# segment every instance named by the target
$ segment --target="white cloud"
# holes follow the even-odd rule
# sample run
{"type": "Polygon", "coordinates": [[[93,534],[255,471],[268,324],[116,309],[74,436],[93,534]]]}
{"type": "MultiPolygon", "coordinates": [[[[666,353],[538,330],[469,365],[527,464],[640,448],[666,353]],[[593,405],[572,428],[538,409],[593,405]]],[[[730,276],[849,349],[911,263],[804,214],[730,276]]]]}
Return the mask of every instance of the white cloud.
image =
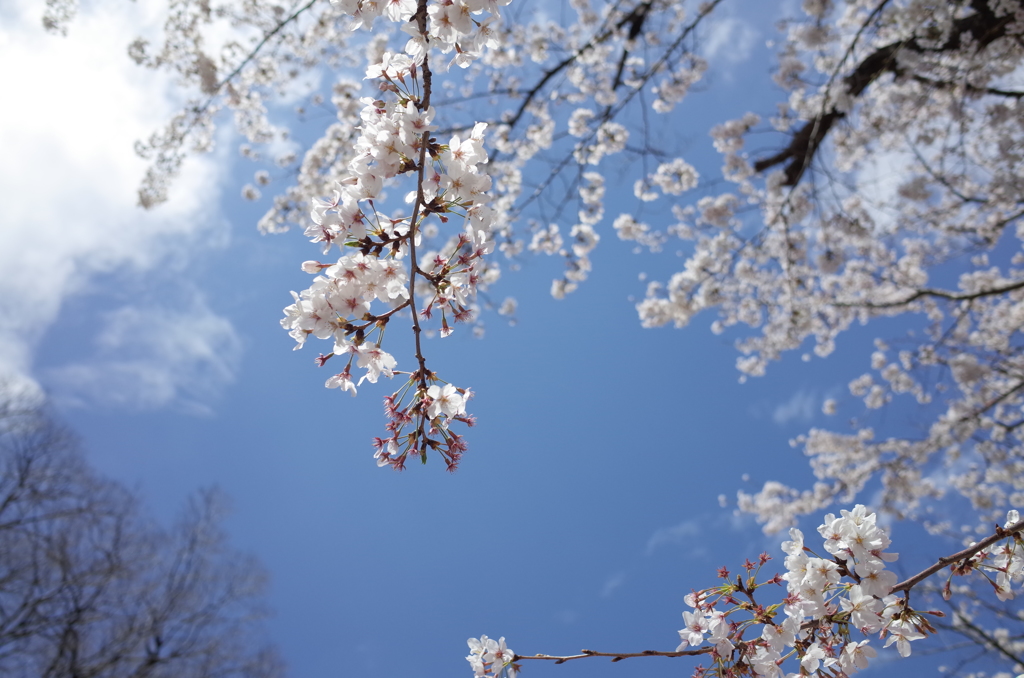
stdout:
{"type": "MultiPolygon", "coordinates": [[[[225,239],[226,225],[216,208],[222,176],[214,157],[190,160],[167,204],[149,213],[136,208],[136,189],[147,165],[133,153],[133,143],[157,130],[177,108],[170,79],[135,66],[127,56],[126,45],[138,34],[154,31],[162,20],[157,3],[90,2],[70,27],[68,37],[50,36],[41,27],[42,6],[33,0],[13,0],[0,8],[0,85],[6,100],[0,116],[0,180],[5,198],[0,203],[0,371],[35,377],[35,350],[44,334],[58,329],[68,308],[116,278],[122,295],[166,277],[175,297],[184,289],[169,273],[189,259],[196,249],[225,239]]],[[[172,379],[148,371],[131,396],[136,403],[165,404],[187,390],[191,397],[232,377],[221,368],[199,372],[191,367],[203,362],[204,347],[237,341],[229,322],[214,315],[193,292],[193,302],[175,310],[152,306],[142,310],[130,302],[107,319],[114,322],[97,339],[99,364],[75,366],[74,391],[81,392],[86,377],[127,381],[126,374],[142,372],[139,355],[161,356],[164,371],[180,373],[172,379]],[[175,318],[179,329],[168,327],[168,319],[175,318]],[[129,354],[115,352],[130,344],[129,354]]]]}
{"type": "Polygon", "coordinates": [[[917,160],[911,153],[900,150],[886,150],[870,153],[864,157],[855,173],[856,193],[862,200],[861,204],[875,222],[876,231],[883,234],[894,232],[900,227],[899,218],[899,208],[903,202],[898,193],[899,187],[914,174],[910,170],[917,160]]]}
{"type": "MultiPolygon", "coordinates": [[[[646,551],[650,556],[659,546],[671,544],[695,543],[702,531],[702,521],[697,519],[688,519],[674,526],[656,530],[648,540],[646,551]]],[[[703,551],[702,547],[695,550],[699,552],[703,551]]]]}
{"type": "Polygon", "coordinates": [[[576,623],[580,618],[579,612],[569,609],[564,609],[555,613],[554,616],[555,620],[566,625],[571,625],[576,623]]]}
{"type": "Polygon", "coordinates": [[[817,411],[817,397],[814,393],[800,389],[787,401],[776,406],[772,414],[772,420],[779,425],[785,425],[794,421],[808,422],[813,419],[817,411]]]}
{"type": "Polygon", "coordinates": [[[703,55],[710,62],[721,61],[727,64],[741,64],[749,59],[759,38],[760,34],[752,24],[735,17],[720,17],[713,24],[708,33],[703,46],[703,55]]]}
{"type": "Polygon", "coordinates": [[[604,598],[608,598],[624,583],[626,578],[625,573],[619,572],[609,577],[604,584],[601,591],[601,596],[604,598]]]}
{"type": "Polygon", "coordinates": [[[238,362],[240,343],[230,323],[212,312],[197,292],[183,308],[170,308],[125,306],[106,314],[103,320],[104,329],[95,340],[96,349],[89,361],[55,367],[45,376],[47,383],[61,383],[60,398],[84,403],[148,409],[179,403],[196,412],[206,412],[205,402],[216,395],[217,388],[231,380],[238,362]]]}

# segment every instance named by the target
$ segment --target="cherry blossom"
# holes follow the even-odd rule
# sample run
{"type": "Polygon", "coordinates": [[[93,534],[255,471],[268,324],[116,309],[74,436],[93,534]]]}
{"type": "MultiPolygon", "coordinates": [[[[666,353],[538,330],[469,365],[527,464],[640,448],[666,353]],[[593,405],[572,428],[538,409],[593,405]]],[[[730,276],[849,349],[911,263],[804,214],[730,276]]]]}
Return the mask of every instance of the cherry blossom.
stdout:
{"type": "MultiPolygon", "coordinates": [[[[675,272],[650,282],[636,310],[644,327],[686,326],[699,316],[716,316],[711,329],[735,335],[741,378],[761,376],[789,351],[825,360],[848,329],[898,315],[918,324],[900,343],[879,339],[862,375],[849,382],[849,398],[826,400],[823,412],[860,414],[849,430],[812,429],[796,439],[816,478],[809,487],[795,486],[784,470],[736,503],[772,533],[868,494],[885,518],[929,519],[929,529],[948,532],[952,515],[933,522],[929,512],[963,506],[965,533],[983,535],[1006,514],[1003,532],[1020,523],[1015,509],[1024,502],[1024,360],[1020,347],[1024,313],[1021,42],[1024,7],[1018,0],[972,0],[950,3],[806,0],[782,24],[772,76],[780,95],[766,111],[739,111],[707,130],[722,166],[697,169],[681,150],[650,143],[649,115],[684,127],[683,105],[711,67],[699,37],[724,2],[568,2],[562,22],[501,11],[511,0],[343,0],[298,2],[286,10],[270,0],[173,3],[162,42],[133,41],[128,55],[143,67],[171,72],[188,90],[182,110],[136,149],[151,163],[138,194],[146,208],[162,202],[187,153],[212,149],[220,111],[232,110],[244,158],[288,170],[290,184],[281,188],[263,168],[242,191],[250,200],[277,193],[259,226],[264,233],[300,229],[325,258],[300,264],[312,280],[285,309],[281,324],[297,344],[328,342],[314,362],[334,373],[324,386],[354,394],[368,384],[398,384],[384,399],[385,434],[374,441],[376,464],[401,470],[409,459],[438,456],[454,471],[468,445],[453,424],[474,424],[465,406],[471,394],[428,369],[424,341],[429,331],[446,337],[487,310],[482,294],[501,275],[500,257],[515,265],[527,253],[559,257],[566,266],[550,293],[563,299],[587,280],[602,231],[652,254],[674,244],[683,256],[675,272]],[[319,138],[300,154],[288,130],[272,122],[270,103],[303,73],[340,74],[307,102],[335,114],[319,138]],[[911,399],[929,419],[919,438],[890,437],[873,427],[898,401],[911,399]],[[386,337],[410,327],[416,349],[411,357],[391,355],[386,337]],[[359,83],[342,73],[366,74],[359,83]]],[[[753,578],[767,560],[748,564],[745,577],[694,594],[676,654],[707,653],[718,666],[753,675],[780,675],[786,662],[807,672],[863,670],[877,651],[854,633],[881,634],[903,656],[932,631],[927,612],[915,610],[888,564],[896,559],[878,514],[861,505],[823,519],[821,553],[810,552],[799,529],[783,544],[785,572],[759,584],[753,578]],[[767,582],[787,588],[776,606],[747,604],[767,582]]],[[[1005,601],[1016,594],[1024,572],[1020,533],[997,533],[995,542],[944,565],[1005,601]]],[[[500,640],[470,640],[470,662],[477,675],[515,674],[515,656],[500,640]]],[[[74,13],[74,0],[50,0],[44,23],[60,32],[74,13]]],[[[504,302],[498,312],[514,314],[516,302],[504,302]]]]}
{"type": "MultiPolygon", "coordinates": [[[[564,656],[512,654],[503,660],[514,667],[528,660],[553,660],[559,663],[593,657],[610,657],[614,660],[655,656],[707,658],[712,666],[698,665],[692,674],[696,678],[715,676],[787,676],[851,674],[867,668],[879,652],[872,644],[884,639],[883,649],[894,645],[902,658],[912,654],[912,645],[937,631],[929,620],[943,617],[943,612],[914,610],[910,605],[912,589],[948,566],[952,575],[968,576],[976,566],[1008,571],[1024,561],[1024,524],[1016,510],[1008,512],[1006,524],[980,543],[971,546],[908,579],[871,593],[850,565],[859,558],[883,568],[896,557],[886,550],[890,542],[887,532],[877,525],[877,514],[860,505],[842,512],[839,518],[829,513],[818,529],[831,561],[812,555],[800,530],[793,528],[781,548],[785,555],[786,574],[760,578],[761,569],[772,560],[767,553],[743,565],[744,572],[735,576],[723,567],[718,572],[722,584],[688,594],[684,601],[694,609],[683,613],[685,628],[678,632],[681,642],[675,650],[616,653],[583,650],[580,654],[564,656]],[[786,583],[786,595],[776,603],[763,600],[781,583],[786,583]],[[991,553],[1005,553],[1005,563],[987,564],[991,553]],[[853,548],[863,543],[874,547],[867,552],[853,548]]],[[[474,653],[468,657],[476,676],[498,675],[495,643],[484,638],[469,641],[474,653]]]]}

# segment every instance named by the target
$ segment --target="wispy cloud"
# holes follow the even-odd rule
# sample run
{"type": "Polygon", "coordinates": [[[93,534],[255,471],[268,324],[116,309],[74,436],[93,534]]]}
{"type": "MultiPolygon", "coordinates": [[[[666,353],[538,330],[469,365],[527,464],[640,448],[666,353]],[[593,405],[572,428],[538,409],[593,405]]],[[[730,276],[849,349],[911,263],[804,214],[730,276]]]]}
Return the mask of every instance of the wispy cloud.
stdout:
{"type": "Polygon", "coordinates": [[[626,576],[624,572],[619,572],[609,577],[605,582],[602,588],[601,595],[604,598],[608,598],[625,582],[626,576]]]}
{"type": "Polygon", "coordinates": [[[580,615],[577,611],[569,609],[564,609],[555,613],[554,617],[556,621],[566,625],[570,625],[575,623],[580,619],[580,615]]]}
{"type": "MultiPolygon", "coordinates": [[[[230,378],[230,364],[201,369],[194,366],[209,363],[202,355],[216,344],[237,342],[228,321],[219,317],[173,275],[173,270],[210,242],[225,240],[226,224],[216,209],[221,175],[213,158],[199,158],[187,163],[169,203],[149,213],[137,209],[135,190],[147,164],[133,153],[133,143],[157,130],[178,108],[168,79],[136,67],[126,55],[125,46],[137,34],[160,26],[155,3],[120,4],[98,3],[102,7],[83,8],[66,38],[45,34],[40,25],[41,5],[31,0],[13,0],[0,8],[0,63],[0,90],[11,95],[0,122],[0,181],[5,194],[0,213],[0,371],[35,377],[35,353],[42,337],[60,325],[69,307],[116,279],[124,306],[110,315],[95,340],[97,363],[75,365],[55,387],[59,391],[65,382],[80,394],[86,379],[101,379],[106,383],[133,384],[119,399],[158,406],[191,389],[194,395],[230,378]],[[180,307],[140,306],[131,295],[156,279],[170,287],[168,297],[193,296],[192,301],[180,307]],[[167,361],[162,371],[140,356],[157,356],[167,361]]],[[[75,344],[88,343],[90,338],[75,337],[75,344]]]]}
{"type": "Polygon", "coordinates": [[[666,545],[689,543],[695,543],[702,532],[702,521],[692,518],[670,527],[660,528],[653,533],[648,541],[646,551],[647,555],[652,555],[657,548],[666,545]]]}
{"type": "Polygon", "coordinates": [[[749,59],[758,40],[760,34],[754,26],[746,21],[737,17],[720,17],[709,30],[703,46],[703,55],[711,62],[719,61],[732,65],[742,63],[749,59]]]}
{"type": "Polygon", "coordinates": [[[92,404],[145,409],[177,404],[195,412],[207,412],[205,404],[216,395],[220,388],[233,379],[241,347],[231,323],[212,312],[197,292],[186,304],[178,308],[164,308],[125,306],[104,315],[105,328],[95,340],[95,350],[87,360],[54,368],[45,376],[48,383],[62,383],[58,398],[92,404]]]}
{"type": "Polygon", "coordinates": [[[772,420],[779,425],[785,425],[795,421],[808,422],[813,419],[817,411],[818,398],[814,392],[807,391],[800,389],[787,401],[776,406],[772,414],[772,420]]]}

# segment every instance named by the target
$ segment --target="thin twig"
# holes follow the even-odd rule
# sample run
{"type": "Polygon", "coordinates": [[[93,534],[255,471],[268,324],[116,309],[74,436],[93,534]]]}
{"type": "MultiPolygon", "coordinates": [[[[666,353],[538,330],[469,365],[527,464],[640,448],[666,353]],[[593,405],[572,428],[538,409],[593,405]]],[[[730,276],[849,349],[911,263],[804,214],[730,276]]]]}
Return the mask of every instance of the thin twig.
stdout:
{"type": "Polygon", "coordinates": [[[651,650],[635,653],[616,653],[600,652],[583,649],[580,654],[563,656],[554,656],[545,654],[527,655],[529,656],[515,655],[513,662],[524,660],[547,660],[559,664],[572,660],[593,657],[609,657],[613,663],[629,658],[661,656],[666,657],[698,656],[712,652],[716,648],[710,646],[679,651],[655,651],[651,650]]]}
{"type": "Polygon", "coordinates": [[[1024,519],[1005,528],[997,527],[995,533],[979,542],[956,553],[939,559],[935,564],[891,588],[891,593],[907,591],[922,581],[944,568],[955,563],[968,560],[982,550],[1001,540],[1020,532],[1024,530],[1024,519]]]}
{"type": "MultiPolygon", "coordinates": [[[[1024,663],[1024,658],[1014,654],[1008,649],[994,636],[975,624],[968,618],[958,610],[954,610],[954,614],[960,625],[961,625],[980,638],[983,646],[987,645],[998,652],[1003,655],[1016,664],[1024,663]]],[[[969,637],[970,634],[952,624],[949,628],[969,637]]],[[[976,638],[971,638],[972,642],[978,642],[976,638]]]]}
{"type": "Polygon", "coordinates": [[[215,88],[218,93],[220,89],[238,75],[245,66],[254,59],[266,43],[286,26],[295,20],[302,14],[309,9],[317,2],[322,0],[310,0],[306,4],[298,9],[289,16],[283,20],[274,28],[265,34],[262,40],[255,46],[241,63],[229,74],[218,83],[215,88]]]}

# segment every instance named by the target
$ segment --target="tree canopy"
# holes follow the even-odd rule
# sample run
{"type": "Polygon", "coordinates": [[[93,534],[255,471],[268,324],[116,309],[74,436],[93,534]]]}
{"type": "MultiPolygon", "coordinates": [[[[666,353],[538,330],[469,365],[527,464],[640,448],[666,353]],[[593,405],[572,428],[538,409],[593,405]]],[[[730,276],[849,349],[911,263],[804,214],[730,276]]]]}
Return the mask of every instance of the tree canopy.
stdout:
{"type": "MultiPolygon", "coordinates": [[[[810,361],[830,355],[840,335],[855,326],[901,316],[907,323],[899,335],[879,338],[867,372],[848,387],[869,411],[848,430],[813,429],[799,439],[817,479],[810,488],[793,487],[785,476],[737,499],[740,507],[777,532],[804,515],[866,499],[883,515],[925,521],[931,530],[970,539],[992,533],[994,543],[946,562],[957,575],[988,568],[1001,598],[1021,576],[1019,508],[1024,502],[1024,359],[1022,355],[1024,173],[1021,111],[1024,4],[1019,1],[805,0],[781,26],[777,61],[770,68],[779,96],[772,110],[741,111],[709,130],[722,162],[716,179],[686,160],[679,104],[712,76],[704,44],[725,2],[570,2],[553,9],[515,0],[230,2],[173,1],[161,44],[133,41],[128,54],[142,66],[174,72],[194,97],[168,125],[137,147],[153,163],[138,194],[144,208],[160,204],[186,153],[211,147],[219,111],[229,110],[247,141],[242,154],[291,170],[283,187],[263,168],[245,193],[279,189],[259,227],[267,233],[301,227],[325,257],[300,264],[314,279],[286,310],[282,325],[301,346],[324,340],[317,364],[332,367],[326,386],[355,394],[364,384],[398,376],[399,389],[384,397],[386,424],[374,443],[377,465],[401,469],[411,460],[439,457],[453,471],[471,444],[458,424],[472,425],[469,390],[447,382],[429,359],[420,337],[431,331],[447,336],[489,309],[512,315],[516,302],[491,303],[486,295],[506,268],[531,253],[564,257],[565,274],[552,282],[552,295],[564,298],[587,279],[602,230],[652,253],[677,244],[686,252],[679,272],[651,284],[636,309],[644,326],[686,325],[703,310],[717,317],[712,330],[736,335],[741,375],[760,376],[787,351],[804,351],[810,361]],[[299,155],[266,156],[289,132],[273,120],[268,103],[305,75],[330,73],[330,92],[310,91],[308,104],[337,118],[299,155]],[[912,398],[929,419],[920,436],[877,439],[870,415],[912,398]],[[385,329],[409,325],[414,353],[400,360],[387,351],[385,329]]],[[[805,672],[861,668],[865,655],[850,629],[881,631],[907,655],[911,642],[935,630],[884,571],[888,538],[876,527],[876,513],[859,506],[822,524],[828,558],[809,566],[799,532],[789,540],[787,626],[753,602],[754,579],[691,598],[693,634],[713,634],[715,670],[772,675],[790,647],[805,672]],[[767,637],[742,641],[716,604],[742,594],[767,637]]],[[[471,641],[476,674],[512,672],[516,655],[497,641],[471,641]]],[[[49,0],[46,24],[58,31],[73,14],[73,1],[49,0]]]]}
{"type": "Polygon", "coordinates": [[[98,476],[85,462],[73,435],[55,421],[38,399],[8,384],[0,393],[0,572],[0,672],[7,676],[31,678],[144,678],[272,678],[283,675],[283,665],[272,645],[261,639],[263,572],[258,563],[228,547],[220,525],[225,500],[212,490],[192,497],[177,524],[166,530],[147,518],[137,497],[121,485],[98,476]]]}

